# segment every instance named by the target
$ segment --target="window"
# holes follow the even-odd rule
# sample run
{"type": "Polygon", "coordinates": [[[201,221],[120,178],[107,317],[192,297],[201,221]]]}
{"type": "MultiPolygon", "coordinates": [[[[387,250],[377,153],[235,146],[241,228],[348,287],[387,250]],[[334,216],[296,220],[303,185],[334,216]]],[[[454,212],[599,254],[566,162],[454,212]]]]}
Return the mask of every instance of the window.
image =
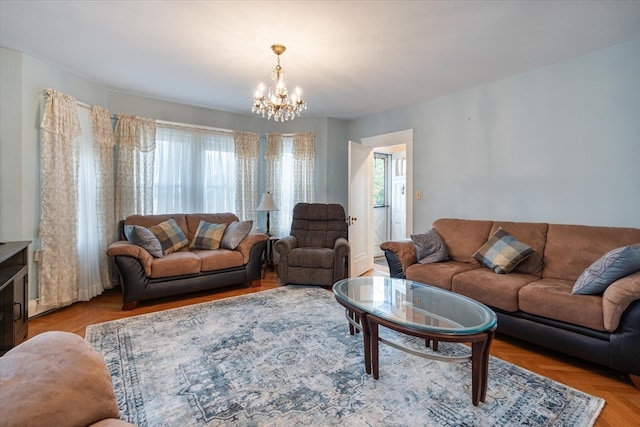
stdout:
{"type": "Polygon", "coordinates": [[[154,171],[154,201],[153,212],[158,214],[177,213],[218,212],[234,212],[236,207],[236,171],[233,134],[198,128],[158,125],[156,133],[156,157],[154,171]]]}
{"type": "Polygon", "coordinates": [[[373,197],[374,207],[382,207],[387,206],[387,179],[388,155],[380,153],[374,153],[373,182],[373,197]]]}

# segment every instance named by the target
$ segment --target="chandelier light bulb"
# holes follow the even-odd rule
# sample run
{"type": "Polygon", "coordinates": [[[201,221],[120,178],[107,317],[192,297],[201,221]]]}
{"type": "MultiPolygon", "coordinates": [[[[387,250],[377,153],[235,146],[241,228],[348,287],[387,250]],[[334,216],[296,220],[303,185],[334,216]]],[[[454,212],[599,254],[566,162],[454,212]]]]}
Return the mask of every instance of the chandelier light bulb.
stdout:
{"type": "Polygon", "coordinates": [[[284,81],[284,73],[280,64],[280,55],[286,50],[285,46],[276,44],[271,46],[272,51],[277,55],[277,64],[272,73],[271,78],[275,83],[275,87],[269,87],[266,98],[264,95],[265,86],[261,83],[258,89],[255,93],[252,108],[253,113],[259,114],[268,119],[274,118],[275,121],[281,121],[292,120],[307,108],[306,102],[302,99],[300,87],[296,87],[295,93],[290,97],[284,81]]]}

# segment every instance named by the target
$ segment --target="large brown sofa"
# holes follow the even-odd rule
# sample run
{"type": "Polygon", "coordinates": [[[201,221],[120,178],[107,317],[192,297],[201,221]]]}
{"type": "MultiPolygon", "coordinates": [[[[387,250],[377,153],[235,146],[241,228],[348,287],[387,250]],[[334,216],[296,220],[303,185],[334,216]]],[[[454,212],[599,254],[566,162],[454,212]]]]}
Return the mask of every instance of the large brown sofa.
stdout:
{"type": "Polygon", "coordinates": [[[443,239],[450,260],[424,264],[417,262],[416,252],[412,240],[383,242],[382,246],[390,267],[390,275],[432,285],[468,296],[491,307],[498,315],[498,332],[509,335],[629,374],[636,385],[640,385],[640,270],[610,284],[603,293],[595,295],[574,295],[571,290],[579,276],[598,259],[611,250],[640,242],[640,229],[626,228],[454,219],[437,219],[432,226],[443,239]],[[500,227],[518,240],[536,251],[507,274],[498,274],[480,264],[473,255],[500,227]]]}
{"type": "Polygon", "coordinates": [[[132,427],[133,424],[120,420],[120,414],[109,371],[102,357],[80,336],[67,332],[53,331],[40,334],[16,346],[0,358],[0,426],[82,426],[105,427],[132,427]]]}
{"type": "Polygon", "coordinates": [[[125,225],[134,225],[150,228],[173,218],[190,243],[201,221],[217,224],[230,224],[239,220],[234,213],[215,213],[209,214],[132,215],[120,222],[118,230],[120,240],[111,244],[106,253],[113,258],[120,274],[123,297],[123,310],[134,309],[140,301],[239,284],[250,283],[254,286],[260,286],[262,258],[268,236],[262,233],[250,234],[233,250],[225,249],[190,249],[186,247],[158,258],[153,257],[147,250],[126,240],[124,230],[125,225]]]}

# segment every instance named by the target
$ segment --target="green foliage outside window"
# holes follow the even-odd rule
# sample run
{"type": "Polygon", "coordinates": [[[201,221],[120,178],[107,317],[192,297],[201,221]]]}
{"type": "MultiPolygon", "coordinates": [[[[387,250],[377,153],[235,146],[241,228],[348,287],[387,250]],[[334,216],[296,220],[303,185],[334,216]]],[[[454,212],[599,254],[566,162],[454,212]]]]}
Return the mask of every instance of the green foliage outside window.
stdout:
{"type": "Polygon", "coordinates": [[[374,206],[386,206],[386,169],[387,165],[386,156],[379,156],[374,154],[373,187],[373,196],[374,206]]]}

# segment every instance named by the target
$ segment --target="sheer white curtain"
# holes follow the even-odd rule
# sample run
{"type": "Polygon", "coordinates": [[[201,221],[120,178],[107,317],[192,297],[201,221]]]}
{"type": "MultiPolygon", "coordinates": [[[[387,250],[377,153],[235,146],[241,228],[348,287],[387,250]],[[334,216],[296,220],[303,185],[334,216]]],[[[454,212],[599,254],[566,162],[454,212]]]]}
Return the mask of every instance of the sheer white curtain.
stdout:
{"type": "Polygon", "coordinates": [[[82,133],[78,138],[78,156],[79,160],[78,177],[78,200],[77,209],[78,217],[77,240],[77,249],[79,265],[78,273],[77,296],[76,301],[87,301],[93,297],[101,294],[104,289],[102,283],[100,269],[100,253],[106,251],[106,246],[101,244],[98,231],[99,227],[99,219],[97,213],[98,198],[97,193],[98,185],[96,165],[94,151],[95,141],[92,130],[92,121],[91,112],[85,108],[79,108],[78,113],[82,133]]]}
{"type": "Polygon", "coordinates": [[[259,203],[258,168],[258,161],[260,152],[259,145],[259,134],[250,132],[234,131],[234,136],[236,163],[236,215],[242,220],[250,220],[255,219],[256,209],[259,203]]]}
{"type": "Polygon", "coordinates": [[[154,173],[156,129],[155,121],[131,115],[120,114],[116,125],[115,138],[118,148],[117,157],[115,222],[134,214],[153,214],[153,179],[154,173]]]}
{"type": "Polygon", "coordinates": [[[267,147],[265,151],[266,192],[273,188],[274,197],[280,210],[272,214],[274,229],[284,232],[289,230],[292,222],[293,207],[298,203],[304,202],[311,203],[315,201],[315,192],[314,188],[315,176],[315,158],[314,137],[312,133],[296,133],[292,135],[267,134],[267,147]]]}
{"type": "Polygon", "coordinates": [[[236,207],[236,172],[234,139],[232,135],[198,128],[159,125],[156,130],[156,150],[154,174],[154,213],[233,212],[236,207]]]}

